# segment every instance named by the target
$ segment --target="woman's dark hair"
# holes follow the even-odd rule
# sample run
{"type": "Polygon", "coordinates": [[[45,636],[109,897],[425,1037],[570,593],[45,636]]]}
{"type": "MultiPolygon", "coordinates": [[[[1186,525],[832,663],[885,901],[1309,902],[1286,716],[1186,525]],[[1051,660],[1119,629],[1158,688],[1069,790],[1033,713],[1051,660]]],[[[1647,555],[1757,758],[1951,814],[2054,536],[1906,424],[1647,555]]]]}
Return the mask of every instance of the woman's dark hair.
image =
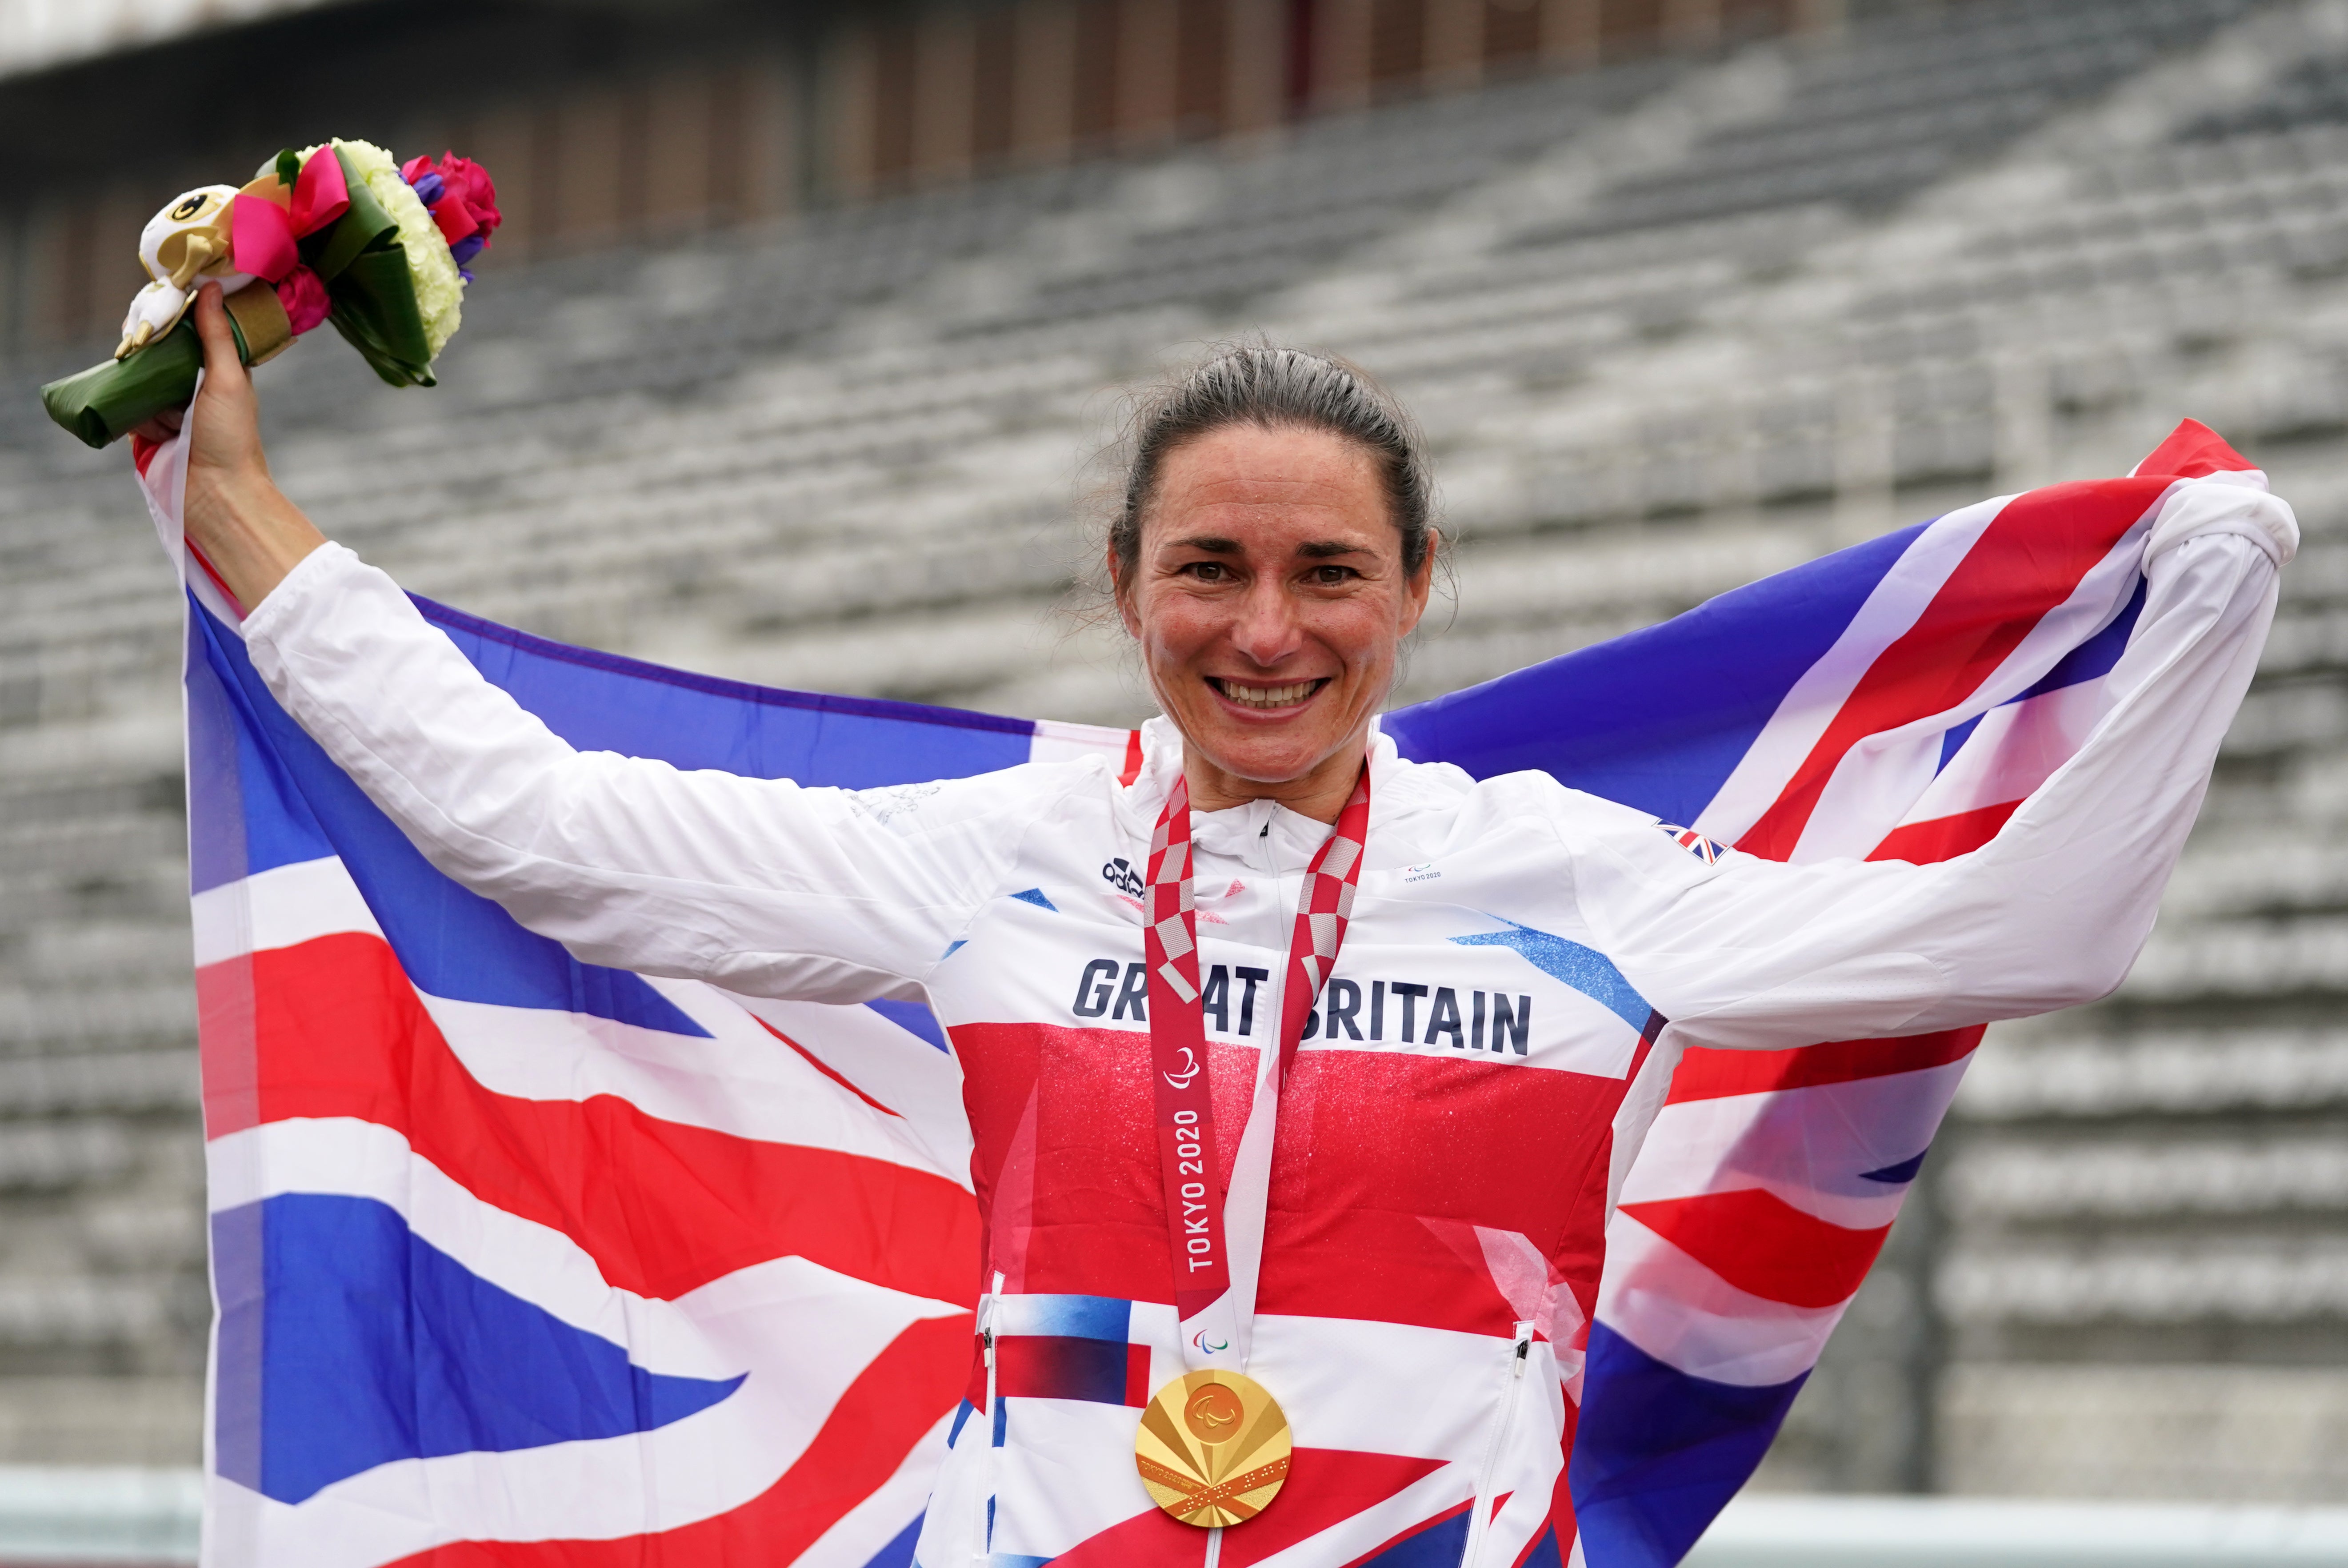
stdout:
{"type": "Polygon", "coordinates": [[[1322,430],[1359,446],[1375,460],[1401,541],[1406,572],[1416,576],[1435,547],[1433,488],[1421,431],[1398,401],[1365,372],[1335,356],[1259,342],[1221,345],[1140,396],[1128,428],[1122,501],[1110,524],[1107,541],[1118,581],[1130,581],[1138,561],[1142,521],[1159,485],[1166,457],[1184,444],[1228,425],[1251,425],[1268,429],[1322,430]]]}

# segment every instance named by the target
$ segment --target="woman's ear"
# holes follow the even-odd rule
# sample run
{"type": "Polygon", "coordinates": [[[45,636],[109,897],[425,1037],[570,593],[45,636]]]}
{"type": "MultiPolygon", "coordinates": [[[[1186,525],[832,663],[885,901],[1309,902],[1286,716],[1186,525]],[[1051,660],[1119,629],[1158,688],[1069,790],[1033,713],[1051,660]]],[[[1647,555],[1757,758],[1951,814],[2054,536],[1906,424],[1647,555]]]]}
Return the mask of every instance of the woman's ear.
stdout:
{"type": "Polygon", "coordinates": [[[1138,640],[1140,633],[1138,619],[1132,602],[1131,585],[1123,572],[1117,550],[1112,545],[1105,552],[1106,566],[1108,573],[1112,596],[1119,619],[1130,636],[1138,640]]]}

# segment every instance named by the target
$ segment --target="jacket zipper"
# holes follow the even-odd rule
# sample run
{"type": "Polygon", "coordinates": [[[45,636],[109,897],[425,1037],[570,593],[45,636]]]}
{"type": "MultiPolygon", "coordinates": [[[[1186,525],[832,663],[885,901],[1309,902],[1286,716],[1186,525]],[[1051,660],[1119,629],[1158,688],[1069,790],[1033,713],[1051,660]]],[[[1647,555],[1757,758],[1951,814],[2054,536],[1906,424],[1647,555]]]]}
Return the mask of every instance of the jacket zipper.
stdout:
{"type": "Polygon", "coordinates": [[[977,1321],[982,1342],[985,1390],[985,1409],[980,1413],[984,1426],[978,1435],[980,1453],[976,1467],[973,1563],[983,1564],[991,1558],[991,1524],[994,1440],[998,1417],[997,1366],[993,1323],[1004,1276],[996,1274],[992,1290],[980,1301],[977,1321]]]}
{"type": "Polygon", "coordinates": [[[1522,1389],[1535,1324],[1520,1320],[1514,1325],[1514,1341],[1507,1376],[1492,1424],[1476,1489],[1468,1542],[1461,1560],[1462,1568],[1478,1568],[1490,1524],[1492,1491],[1522,1389]]]}

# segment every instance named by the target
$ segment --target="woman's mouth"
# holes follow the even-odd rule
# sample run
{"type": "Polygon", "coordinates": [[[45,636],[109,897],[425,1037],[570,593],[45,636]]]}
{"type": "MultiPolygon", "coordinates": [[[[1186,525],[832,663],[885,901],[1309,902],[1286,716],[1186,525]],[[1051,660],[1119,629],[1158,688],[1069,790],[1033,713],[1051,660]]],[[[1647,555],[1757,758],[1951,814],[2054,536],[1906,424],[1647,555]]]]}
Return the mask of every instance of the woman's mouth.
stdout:
{"type": "Polygon", "coordinates": [[[1251,684],[1225,678],[1207,677],[1208,683],[1230,702],[1251,711],[1271,712],[1300,706],[1329,682],[1329,677],[1275,684],[1251,684]]]}

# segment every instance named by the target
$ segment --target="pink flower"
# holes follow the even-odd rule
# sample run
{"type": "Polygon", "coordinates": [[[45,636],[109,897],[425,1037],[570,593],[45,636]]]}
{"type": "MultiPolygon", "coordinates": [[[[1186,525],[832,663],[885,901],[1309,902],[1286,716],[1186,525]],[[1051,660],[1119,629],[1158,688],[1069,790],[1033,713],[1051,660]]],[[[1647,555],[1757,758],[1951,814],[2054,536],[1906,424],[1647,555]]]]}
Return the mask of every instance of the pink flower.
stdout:
{"type": "Polygon", "coordinates": [[[424,189],[427,179],[437,176],[441,190],[438,199],[427,203],[445,238],[448,241],[461,266],[486,246],[502,219],[496,201],[495,185],[487,171],[474,161],[448,151],[436,160],[427,157],[413,158],[401,167],[402,177],[410,185],[424,189]]]}
{"type": "Polygon", "coordinates": [[[486,170],[478,163],[449,152],[443,155],[440,170],[450,190],[466,204],[476,223],[483,230],[493,231],[501,222],[501,215],[497,206],[494,183],[486,170]]]}
{"type": "Polygon", "coordinates": [[[326,321],[330,309],[330,301],[324,286],[315,272],[304,266],[297,266],[274,286],[277,295],[288,316],[293,333],[298,337],[326,321]]]}

